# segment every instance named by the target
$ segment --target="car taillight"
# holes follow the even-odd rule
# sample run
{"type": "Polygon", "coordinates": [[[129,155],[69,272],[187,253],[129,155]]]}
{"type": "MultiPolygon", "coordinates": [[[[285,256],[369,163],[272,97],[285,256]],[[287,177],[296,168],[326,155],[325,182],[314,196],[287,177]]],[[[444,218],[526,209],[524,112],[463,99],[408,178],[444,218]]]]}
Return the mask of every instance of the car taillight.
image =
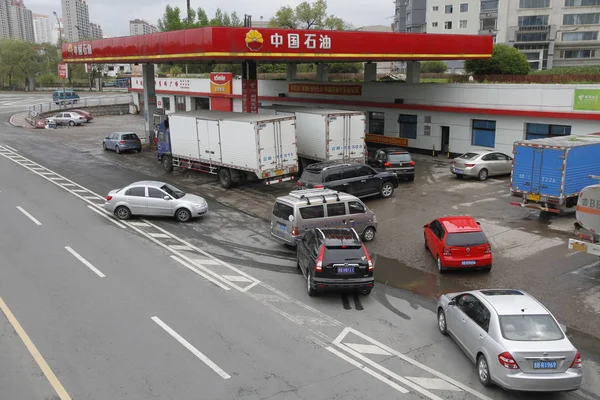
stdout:
{"type": "Polygon", "coordinates": [[[446,246],[444,246],[443,251],[443,255],[446,256],[451,256],[451,252],[450,247],[446,246]]]}
{"type": "Polygon", "coordinates": [[[571,368],[582,368],[582,359],[579,351],[578,350],[575,357],[570,367],[571,368]]]}
{"type": "Polygon", "coordinates": [[[122,144],[126,144],[126,141],[124,140],[122,140],[118,143],[122,144]]]}
{"type": "Polygon", "coordinates": [[[477,164],[465,164],[466,167],[473,167],[477,164]]]}
{"type": "Polygon", "coordinates": [[[417,163],[415,161],[411,161],[409,164],[411,166],[413,166],[417,163]]]}
{"type": "Polygon", "coordinates": [[[317,189],[321,189],[324,188],[324,185],[314,185],[313,188],[317,189]]]}
{"type": "Polygon", "coordinates": [[[392,164],[389,162],[385,162],[384,165],[386,167],[390,167],[392,164]]]}
{"type": "Polygon", "coordinates": [[[106,201],[108,201],[112,200],[113,197],[109,195],[108,195],[106,199],[106,201]]]}
{"type": "Polygon", "coordinates": [[[292,236],[299,236],[300,233],[298,228],[297,226],[293,226],[292,231],[292,236]]]}
{"type": "Polygon", "coordinates": [[[302,186],[302,184],[300,180],[297,181],[297,185],[300,189],[302,186]]]}
{"type": "Polygon", "coordinates": [[[366,258],[368,265],[368,272],[372,272],[374,270],[374,266],[371,259],[367,249],[366,248],[364,244],[362,244],[362,248],[366,257],[366,258]]]}
{"type": "Polygon", "coordinates": [[[321,245],[319,254],[317,260],[316,259],[315,270],[317,272],[322,272],[323,261],[325,250],[325,246],[323,245],[321,245]]]}
{"type": "Polygon", "coordinates": [[[491,245],[490,244],[486,244],[484,249],[484,253],[487,254],[491,253],[492,252],[491,247],[491,245]]]}
{"type": "Polygon", "coordinates": [[[452,165],[455,165],[456,163],[456,161],[452,161],[452,165]]]}
{"type": "Polygon", "coordinates": [[[498,355],[498,360],[500,364],[504,367],[508,369],[519,369],[519,367],[517,363],[509,352],[505,352],[498,355]]]}

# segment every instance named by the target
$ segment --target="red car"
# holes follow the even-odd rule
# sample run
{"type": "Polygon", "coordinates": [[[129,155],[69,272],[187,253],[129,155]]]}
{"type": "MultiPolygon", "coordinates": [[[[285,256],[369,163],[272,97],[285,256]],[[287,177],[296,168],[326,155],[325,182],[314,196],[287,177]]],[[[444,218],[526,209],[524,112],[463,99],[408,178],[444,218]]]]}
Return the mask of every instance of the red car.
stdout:
{"type": "Polygon", "coordinates": [[[85,117],[86,118],[86,122],[89,122],[94,119],[94,118],[90,112],[82,110],[76,109],[78,110],[71,110],[85,117]]]}
{"type": "Polygon", "coordinates": [[[431,223],[424,225],[424,234],[425,246],[436,259],[438,268],[441,274],[452,268],[473,268],[482,269],[487,272],[491,270],[492,264],[492,253],[491,246],[479,223],[469,216],[448,216],[433,220],[431,223]]]}

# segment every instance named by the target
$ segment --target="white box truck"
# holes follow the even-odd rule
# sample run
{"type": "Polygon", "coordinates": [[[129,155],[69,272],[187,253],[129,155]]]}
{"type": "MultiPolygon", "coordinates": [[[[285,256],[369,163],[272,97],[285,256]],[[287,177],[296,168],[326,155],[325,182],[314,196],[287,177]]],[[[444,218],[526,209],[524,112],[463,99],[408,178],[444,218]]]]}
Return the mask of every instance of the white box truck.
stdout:
{"type": "Polygon", "coordinates": [[[366,151],[365,140],[366,128],[366,113],[361,111],[354,111],[331,109],[311,108],[298,106],[276,105],[262,107],[258,112],[266,114],[291,115],[296,116],[297,143],[298,155],[302,168],[314,162],[339,160],[347,162],[351,161],[364,163],[366,151]]]}
{"type": "Polygon", "coordinates": [[[167,121],[160,124],[158,131],[158,159],[169,173],[175,167],[217,174],[220,184],[226,189],[244,179],[263,181],[266,185],[292,180],[298,169],[296,142],[295,117],[291,115],[266,115],[202,110],[170,114],[167,121]]]}
{"type": "MultiPolygon", "coordinates": [[[[586,186],[579,194],[576,209],[576,213],[577,225],[579,225],[581,233],[580,232],[577,239],[570,239],[568,245],[569,249],[594,255],[600,256],[600,184],[586,186]]],[[[600,179],[600,176],[595,176],[591,175],[590,177],[596,179],[600,179]]]]}

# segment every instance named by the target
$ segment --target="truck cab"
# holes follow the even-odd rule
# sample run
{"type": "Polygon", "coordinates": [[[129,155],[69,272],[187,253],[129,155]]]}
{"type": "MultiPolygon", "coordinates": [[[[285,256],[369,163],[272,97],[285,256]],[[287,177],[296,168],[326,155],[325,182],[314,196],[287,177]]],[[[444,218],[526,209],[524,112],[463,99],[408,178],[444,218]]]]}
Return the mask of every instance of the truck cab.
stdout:
{"type": "Polygon", "coordinates": [[[162,115],[156,114],[153,121],[155,127],[154,131],[157,139],[157,153],[158,161],[161,162],[167,161],[168,164],[172,163],[170,158],[171,154],[171,146],[169,126],[169,121],[167,115],[162,115]]]}

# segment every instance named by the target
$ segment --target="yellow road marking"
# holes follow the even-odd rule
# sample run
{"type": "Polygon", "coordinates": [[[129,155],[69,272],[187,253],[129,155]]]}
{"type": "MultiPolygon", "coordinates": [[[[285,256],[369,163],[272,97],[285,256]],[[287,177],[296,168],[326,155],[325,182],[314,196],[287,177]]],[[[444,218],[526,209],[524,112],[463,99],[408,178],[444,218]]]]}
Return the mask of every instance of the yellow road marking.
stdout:
{"type": "Polygon", "coordinates": [[[32,356],[61,400],[72,400],[70,396],[60,382],[27,334],[1,297],[0,298],[0,309],[5,315],[32,356]]]}

